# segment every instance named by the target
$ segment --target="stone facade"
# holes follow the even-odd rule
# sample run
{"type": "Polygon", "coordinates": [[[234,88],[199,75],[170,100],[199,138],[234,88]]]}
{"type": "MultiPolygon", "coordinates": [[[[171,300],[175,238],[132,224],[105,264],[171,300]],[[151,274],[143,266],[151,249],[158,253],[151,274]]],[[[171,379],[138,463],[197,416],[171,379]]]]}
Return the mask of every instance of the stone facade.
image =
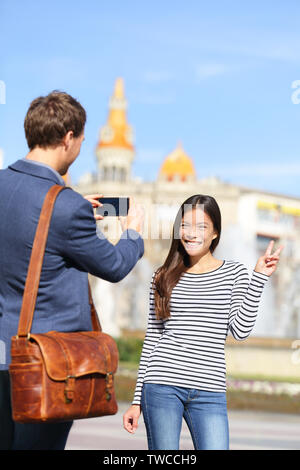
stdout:
{"type": "MultiPolygon", "coordinates": [[[[269,241],[274,238],[276,245],[284,244],[279,267],[265,287],[258,319],[253,334],[260,336],[295,337],[300,336],[300,301],[298,288],[300,275],[300,199],[228,183],[216,177],[197,178],[192,159],[184,151],[181,144],[162,162],[155,181],[145,182],[131,174],[131,167],[134,156],[134,151],[132,138],[128,139],[128,127],[123,82],[118,78],[114,94],[110,101],[108,123],[111,128],[110,132],[100,131],[100,139],[96,151],[98,166],[98,173],[86,175],[81,179],[75,189],[84,195],[101,192],[104,196],[131,197],[145,208],[146,217],[143,237],[145,241],[145,254],[130,274],[122,281],[116,285],[97,279],[92,279],[93,291],[104,329],[117,336],[124,330],[135,330],[144,331],[147,323],[149,288],[152,272],[163,263],[168,253],[173,224],[178,208],[186,198],[194,194],[207,194],[213,196],[219,204],[222,216],[222,232],[220,242],[213,255],[218,259],[233,259],[244,263],[250,272],[254,267],[259,256],[264,252],[269,241]]],[[[110,217],[97,223],[100,229],[112,243],[116,243],[121,233],[118,218],[110,217]]]]}

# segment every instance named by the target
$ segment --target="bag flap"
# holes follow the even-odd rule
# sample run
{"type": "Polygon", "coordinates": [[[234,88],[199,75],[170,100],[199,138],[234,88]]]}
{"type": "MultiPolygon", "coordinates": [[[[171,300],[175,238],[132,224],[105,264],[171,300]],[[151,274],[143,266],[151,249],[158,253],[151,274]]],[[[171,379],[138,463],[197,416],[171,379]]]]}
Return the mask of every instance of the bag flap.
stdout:
{"type": "Polygon", "coordinates": [[[96,373],[104,374],[116,372],[118,364],[118,350],[115,341],[108,335],[102,332],[96,331],[64,333],[53,331],[44,334],[31,334],[30,341],[38,344],[44,361],[47,373],[51,379],[59,381],[66,380],[68,376],[79,377],[89,374],[96,373]]]}

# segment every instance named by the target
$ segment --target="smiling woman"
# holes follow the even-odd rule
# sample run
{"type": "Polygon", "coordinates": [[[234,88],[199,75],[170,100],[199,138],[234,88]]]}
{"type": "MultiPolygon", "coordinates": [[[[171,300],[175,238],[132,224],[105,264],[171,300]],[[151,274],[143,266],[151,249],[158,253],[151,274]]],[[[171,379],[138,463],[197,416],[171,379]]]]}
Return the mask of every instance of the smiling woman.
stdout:
{"type": "Polygon", "coordinates": [[[219,207],[216,201],[212,196],[206,195],[194,195],[185,200],[178,211],[174,224],[172,240],[170,250],[165,262],[156,274],[156,285],[155,306],[158,318],[167,318],[169,315],[169,304],[171,293],[183,272],[200,273],[204,273],[214,269],[222,264],[222,261],[216,259],[212,254],[216,248],[219,242],[221,233],[221,215],[219,207]]]}
{"type": "Polygon", "coordinates": [[[172,241],[168,256],[162,266],[153,273],[150,290],[148,326],[141,355],[138,377],[132,405],[124,416],[124,426],[127,431],[133,433],[137,427],[139,417],[142,410],[146,427],[149,449],[178,449],[182,419],[186,421],[191,433],[195,449],[229,449],[229,442],[226,393],[225,341],[229,331],[236,340],[247,339],[254,326],[263,289],[271,274],[275,271],[281,247],[272,256],[273,240],[269,245],[264,255],[259,258],[250,280],[246,267],[237,260],[218,260],[212,255],[220,240],[221,228],[221,216],[219,206],[213,197],[206,195],[195,195],[187,199],[180,208],[175,219],[172,241]]]}
{"type": "Polygon", "coordinates": [[[200,204],[200,207],[192,206],[190,210],[185,210],[182,220],[181,227],[179,233],[181,242],[184,247],[186,252],[189,256],[189,264],[192,266],[185,271],[188,272],[193,272],[195,273],[206,272],[218,265],[218,260],[214,259],[209,250],[213,240],[220,236],[220,223],[219,228],[215,228],[211,218],[204,210],[204,204],[200,204]],[[209,253],[209,258],[202,256],[207,253],[209,253]]]}

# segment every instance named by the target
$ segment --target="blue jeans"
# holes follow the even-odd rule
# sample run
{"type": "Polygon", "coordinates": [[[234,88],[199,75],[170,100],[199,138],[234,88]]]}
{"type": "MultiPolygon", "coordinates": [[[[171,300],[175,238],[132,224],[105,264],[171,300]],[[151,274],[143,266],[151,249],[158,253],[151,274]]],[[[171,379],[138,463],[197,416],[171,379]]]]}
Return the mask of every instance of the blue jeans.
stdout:
{"type": "Polygon", "coordinates": [[[229,436],[226,393],[220,392],[211,392],[174,386],[159,384],[143,383],[141,406],[147,433],[148,445],[149,450],[178,450],[182,423],[182,418],[184,418],[190,430],[195,450],[229,450],[229,436]]]}

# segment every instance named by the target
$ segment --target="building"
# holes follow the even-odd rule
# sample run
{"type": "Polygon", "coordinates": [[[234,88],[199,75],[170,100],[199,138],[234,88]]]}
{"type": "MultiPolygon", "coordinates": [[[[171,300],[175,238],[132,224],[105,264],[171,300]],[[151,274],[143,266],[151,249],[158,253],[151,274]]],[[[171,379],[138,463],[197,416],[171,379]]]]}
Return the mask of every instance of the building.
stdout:
{"type": "MultiPolygon", "coordinates": [[[[120,335],[123,329],[144,330],[147,324],[149,285],[152,273],[164,260],[168,252],[172,227],[178,208],[186,198],[194,194],[209,194],[217,200],[222,214],[222,229],[221,240],[214,254],[219,259],[233,259],[243,262],[251,273],[259,256],[264,252],[269,241],[273,239],[284,246],[279,267],[265,287],[258,319],[253,334],[259,336],[300,337],[300,296],[298,288],[300,280],[300,199],[276,193],[272,193],[228,183],[216,177],[197,176],[192,157],[185,152],[183,145],[179,143],[170,154],[166,156],[158,171],[156,180],[152,182],[144,182],[132,174],[132,165],[135,156],[134,137],[133,130],[127,119],[127,102],[125,97],[123,80],[118,77],[109,105],[108,120],[100,130],[99,139],[96,147],[97,173],[83,175],[75,189],[84,195],[100,192],[106,196],[126,197],[130,196],[145,207],[146,217],[144,230],[145,254],[134,269],[124,280],[117,284],[112,284],[92,277],[93,296],[105,331],[116,336],[120,335]]],[[[111,217],[99,222],[101,229],[114,244],[122,233],[117,218],[111,217]]]]}

